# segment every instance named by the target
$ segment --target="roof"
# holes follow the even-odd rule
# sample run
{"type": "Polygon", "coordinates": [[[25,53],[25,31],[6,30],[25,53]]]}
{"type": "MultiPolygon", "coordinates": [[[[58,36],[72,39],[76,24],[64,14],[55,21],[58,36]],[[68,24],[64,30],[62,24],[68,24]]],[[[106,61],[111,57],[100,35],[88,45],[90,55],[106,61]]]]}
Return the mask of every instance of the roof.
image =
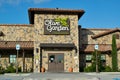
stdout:
{"type": "Polygon", "coordinates": [[[103,36],[116,32],[120,32],[120,29],[116,28],[117,29],[113,29],[105,32],[100,33],[96,35],[90,36],[94,39],[98,38],[102,36],[103,36]]]}
{"type": "Polygon", "coordinates": [[[0,26],[8,26],[6,27],[13,26],[18,26],[16,27],[21,26],[26,26],[24,27],[29,26],[30,26],[30,27],[34,25],[31,24],[0,24],[0,26]]]}
{"type": "MultiPolygon", "coordinates": [[[[83,44],[81,49],[80,50],[80,51],[87,52],[93,52],[94,50],[94,48],[95,44],[83,44]]],[[[99,44],[99,49],[98,50],[102,52],[111,51],[112,49],[111,44],[99,44]]],[[[120,49],[120,43],[118,44],[117,45],[117,49],[120,49]]]]}
{"type": "Polygon", "coordinates": [[[23,49],[33,49],[34,47],[34,42],[32,41],[0,41],[0,49],[16,49],[16,44],[19,44],[22,50],[23,49]]]}
{"type": "Polygon", "coordinates": [[[34,14],[38,14],[36,13],[43,14],[69,14],[78,15],[78,19],[86,12],[83,10],[74,10],[66,9],[52,8],[31,8],[28,10],[29,16],[29,20],[31,24],[34,24],[34,14]]]}
{"type": "Polygon", "coordinates": [[[104,31],[102,30],[106,31],[110,31],[112,29],[108,28],[80,28],[83,30],[96,30],[94,31],[99,30],[97,31],[101,30],[104,31]]]}
{"type": "Polygon", "coordinates": [[[72,43],[42,43],[41,42],[40,47],[45,48],[50,48],[48,47],[53,48],[55,47],[56,48],[67,48],[65,47],[70,48],[74,48],[76,46],[72,43]]]}

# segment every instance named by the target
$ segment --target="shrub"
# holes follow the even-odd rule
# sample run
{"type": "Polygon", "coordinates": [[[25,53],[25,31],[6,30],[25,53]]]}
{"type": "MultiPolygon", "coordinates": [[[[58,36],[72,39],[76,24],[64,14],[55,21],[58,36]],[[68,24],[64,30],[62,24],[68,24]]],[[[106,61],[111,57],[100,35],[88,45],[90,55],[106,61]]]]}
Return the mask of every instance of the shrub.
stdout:
{"type": "Polygon", "coordinates": [[[5,71],[4,68],[0,66],[0,74],[4,74],[5,71]]]}
{"type": "Polygon", "coordinates": [[[22,72],[21,67],[18,67],[18,72],[22,72]]]}
{"type": "Polygon", "coordinates": [[[107,72],[111,72],[112,70],[112,68],[108,66],[105,66],[105,70],[103,71],[107,72]]]}
{"type": "Polygon", "coordinates": [[[84,68],[84,72],[95,72],[95,67],[93,66],[89,66],[84,68]]]}
{"type": "Polygon", "coordinates": [[[10,67],[9,65],[5,71],[7,73],[15,73],[16,71],[16,69],[15,69],[13,64],[10,64],[10,67]]]}

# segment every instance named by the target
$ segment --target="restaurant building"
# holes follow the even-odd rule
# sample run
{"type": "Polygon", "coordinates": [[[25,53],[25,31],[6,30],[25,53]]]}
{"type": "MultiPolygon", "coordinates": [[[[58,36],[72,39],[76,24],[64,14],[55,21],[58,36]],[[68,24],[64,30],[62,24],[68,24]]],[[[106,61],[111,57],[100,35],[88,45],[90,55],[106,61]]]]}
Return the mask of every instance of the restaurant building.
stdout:
{"type": "MultiPolygon", "coordinates": [[[[73,10],[54,8],[56,9],[44,8],[30,8],[28,11],[30,24],[1,24],[0,27],[0,65],[4,67],[5,68],[12,63],[16,64],[16,56],[17,58],[16,52],[17,54],[16,48],[16,44],[20,44],[20,49],[18,55],[18,64],[22,69],[22,71],[26,71],[41,72],[41,68],[43,68],[44,67],[46,72],[69,72],[69,69],[72,68],[74,73],[75,72],[83,71],[83,68],[90,65],[91,63],[91,54],[94,50],[94,46],[95,44],[99,44],[99,51],[101,51],[103,55],[103,59],[105,60],[105,65],[107,65],[111,66],[111,50],[112,38],[112,34],[116,34],[117,36],[117,42],[118,58],[120,55],[120,30],[119,28],[113,29],[85,29],[78,25],[78,21],[85,12],[84,10],[73,10]]],[[[120,63],[120,62],[119,57],[118,59],[118,63],[120,63]]],[[[120,64],[118,66],[120,69],[120,64]]]]}

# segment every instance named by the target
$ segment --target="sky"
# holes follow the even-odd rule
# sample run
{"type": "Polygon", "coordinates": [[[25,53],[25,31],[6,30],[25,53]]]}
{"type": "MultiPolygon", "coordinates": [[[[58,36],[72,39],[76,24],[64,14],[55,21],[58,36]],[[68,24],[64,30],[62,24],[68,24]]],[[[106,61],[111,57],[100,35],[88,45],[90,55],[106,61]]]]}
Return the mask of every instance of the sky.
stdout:
{"type": "Polygon", "coordinates": [[[31,8],[54,8],[77,9],[81,9],[85,11],[84,15],[82,16],[78,22],[78,24],[82,26],[82,28],[120,28],[120,0],[0,0],[0,24],[29,24],[28,9],[31,8]]]}

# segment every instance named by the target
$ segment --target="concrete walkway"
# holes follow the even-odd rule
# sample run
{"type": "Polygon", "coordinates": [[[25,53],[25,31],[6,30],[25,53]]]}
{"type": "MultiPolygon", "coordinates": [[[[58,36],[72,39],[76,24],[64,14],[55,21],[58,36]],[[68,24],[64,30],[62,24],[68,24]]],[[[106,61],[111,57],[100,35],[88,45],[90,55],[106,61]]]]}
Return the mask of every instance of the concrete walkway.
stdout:
{"type": "Polygon", "coordinates": [[[117,78],[115,77],[119,78],[119,79],[116,79],[119,80],[120,80],[120,77],[118,76],[120,76],[120,72],[103,72],[99,73],[28,73],[14,74],[16,73],[8,74],[0,75],[0,80],[115,80],[114,78],[117,78]]]}
{"type": "Polygon", "coordinates": [[[99,78],[91,76],[87,76],[83,73],[32,73],[22,74],[18,74],[12,73],[14,74],[6,74],[3,76],[8,76],[10,78],[12,77],[12,79],[7,79],[8,80],[14,80],[13,78],[16,77],[15,80],[19,80],[21,79],[22,80],[101,80],[99,78]]]}

